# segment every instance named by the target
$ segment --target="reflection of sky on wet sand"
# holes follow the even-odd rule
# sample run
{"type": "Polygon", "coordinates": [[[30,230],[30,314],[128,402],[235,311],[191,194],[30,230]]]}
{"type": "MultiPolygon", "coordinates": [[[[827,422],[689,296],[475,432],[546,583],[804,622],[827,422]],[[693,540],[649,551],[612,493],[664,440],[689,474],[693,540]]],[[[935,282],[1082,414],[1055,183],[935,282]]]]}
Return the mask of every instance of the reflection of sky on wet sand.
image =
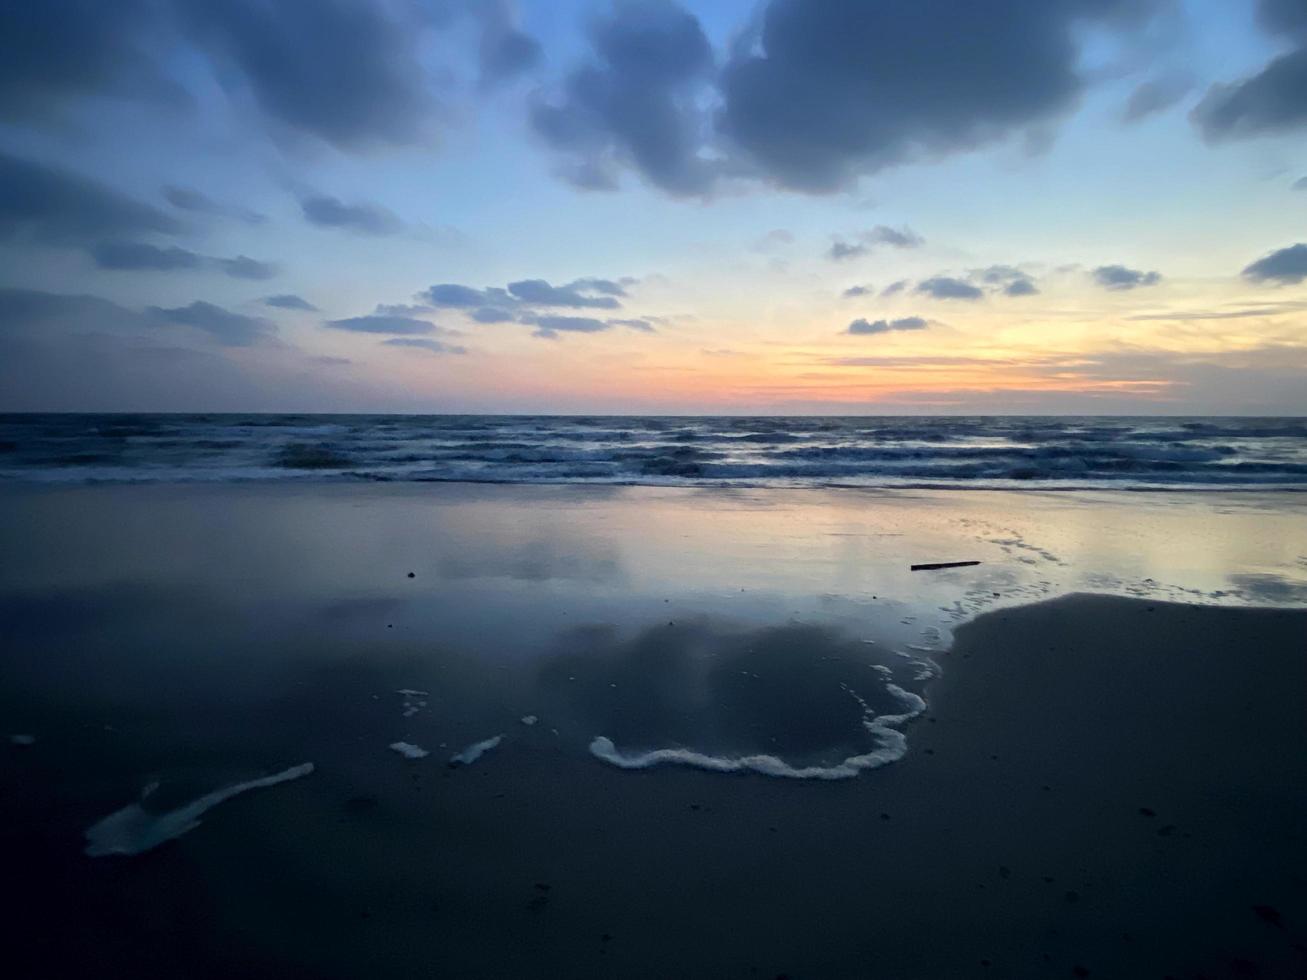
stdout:
{"type": "Polygon", "coordinates": [[[866,748],[857,694],[879,712],[892,709],[886,683],[921,692],[958,622],[990,607],[1083,590],[1201,601],[1295,603],[1307,601],[1301,530],[1307,506],[1298,495],[940,493],[546,487],[276,485],[239,487],[91,487],[57,490],[5,489],[0,551],[21,558],[0,565],[0,608],[15,650],[0,699],[25,711],[35,729],[46,701],[157,734],[184,718],[190,740],[221,738],[252,753],[280,739],[292,761],[310,757],[325,731],[348,733],[361,755],[399,740],[451,751],[498,732],[521,732],[520,718],[531,713],[572,752],[602,733],[624,749],[684,745],[721,752],[775,751],[803,761],[828,760],[866,748]],[[974,568],[913,574],[911,562],[980,559],[974,568]],[[430,691],[429,708],[404,716],[394,691],[430,691]]]}

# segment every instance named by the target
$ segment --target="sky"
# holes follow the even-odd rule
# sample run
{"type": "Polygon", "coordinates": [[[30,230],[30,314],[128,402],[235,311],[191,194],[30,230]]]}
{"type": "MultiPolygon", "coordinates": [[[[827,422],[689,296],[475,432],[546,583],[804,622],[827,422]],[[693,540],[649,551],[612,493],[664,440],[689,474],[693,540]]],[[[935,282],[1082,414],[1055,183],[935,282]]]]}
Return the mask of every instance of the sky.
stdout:
{"type": "Polygon", "coordinates": [[[160,0],[0,0],[0,411],[225,411],[654,414],[1307,414],[1307,0],[160,0]]]}

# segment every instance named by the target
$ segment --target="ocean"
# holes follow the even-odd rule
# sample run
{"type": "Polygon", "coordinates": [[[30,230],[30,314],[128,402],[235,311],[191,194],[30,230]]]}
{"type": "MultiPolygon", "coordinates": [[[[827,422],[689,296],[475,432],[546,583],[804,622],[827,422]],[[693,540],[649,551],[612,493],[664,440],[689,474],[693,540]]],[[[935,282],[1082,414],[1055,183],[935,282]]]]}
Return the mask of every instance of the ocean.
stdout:
{"type": "Polygon", "coordinates": [[[631,417],[186,414],[0,414],[0,479],[42,482],[150,482],[280,480],[307,477],[347,480],[642,485],[1021,489],[1307,489],[1307,418],[1199,417],[885,417],[631,417]]]}

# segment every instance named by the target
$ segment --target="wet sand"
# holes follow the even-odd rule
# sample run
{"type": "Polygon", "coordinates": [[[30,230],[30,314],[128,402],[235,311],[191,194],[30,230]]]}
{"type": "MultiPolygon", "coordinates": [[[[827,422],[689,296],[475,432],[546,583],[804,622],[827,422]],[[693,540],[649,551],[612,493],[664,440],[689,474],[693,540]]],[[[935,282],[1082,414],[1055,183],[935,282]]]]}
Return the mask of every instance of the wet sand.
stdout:
{"type": "MultiPolygon", "coordinates": [[[[556,576],[503,582],[477,608],[488,671],[458,674],[460,627],[439,592],[466,606],[474,595],[445,578],[419,608],[313,582],[318,604],[300,608],[259,581],[247,591],[216,588],[214,576],[256,577],[255,560],[234,570],[184,562],[204,519],[257,552],[248,525],[185,494],[186,533],[131,553],[132,503],[100,538],[44,562],[32,579],[84,576],[93,549],[132,574],[113,586],[23,589],[9,581],[0,611],[8,649],[0,703],[7,726],[37,739],[0,750],[0,833],[18,911],[8,918],[13,976],[886,977],[1300,977],[1307,973],[1307,715],[1307,611],[1176,604],[1155,598],[1079,595],[993,608],[955,631],[901,761],[840,781],[782,779],[673,766],[621,771],[584,751],[590,696],[550,701],[548,686],[526,684],[567,662],[545,652],[520,674],[494,659],[515,634],[491,628],[495,608],[521,619],[539,589],[592,632],[612,619],[580,601],[603,589],[592,580],[570,593],[556,576]],[[137,857],[87,857],[85,831],[159,781],[145,805],[166,813],[218,789],[312,761],[313,773],[223,801],[193,830],[137,857]],[[449,756],[503,730],[505,739],[469,765],[448,767],[449,756]],[[403,736],[433,753],[408,760],[388,746],[403,736]]],[[[796,682],[850,650],[855,627],[846,609],[776,623],[771,600],[757,600],[747,626],[772,642],[759,700],[710,717],[751,720],[750,708],[808,696],[796,682]]],[[[679,702],[633,692],[604,707],[609,720],[634,717],[626,738],[684,723],[679,702]]],[[[675,592],[651,609],[636,601],[628,621],[677,616],[676,635],[711,640],[675,592]]],[[[662,632],[644,642],[602,640],[599,653],[657,672],[662,632]]],[[[619,593],[665,590],[617,534],[610,558],[629,573],[619,593]]],[[[889,641],[907,606],[866,605],[865,631],[889,641]]],[[[833,737],[798,711],[782,733],[793,747],[833,737]]],[[[410,553],[390,569],[401,590],[416,564],[415,589],[430,576],[410,553]]],[[[52,542],[75,519],[69,507],[29,534],[52,542]]],[[[579,634],[541,615],[527,625],[574,646],[579,634]]],[[[807,566],[775,600],[827,585],[807,566]]],[[[613,521],[622,511],[591,501],[583,521],[613,521]]],[[[352,575],[376,556],[355,547],[352,575]]],[[[149,508],[168,527],[166,499],[149,508]]],[[[347,558],[335,537],[322,554],[347,558]]]]}

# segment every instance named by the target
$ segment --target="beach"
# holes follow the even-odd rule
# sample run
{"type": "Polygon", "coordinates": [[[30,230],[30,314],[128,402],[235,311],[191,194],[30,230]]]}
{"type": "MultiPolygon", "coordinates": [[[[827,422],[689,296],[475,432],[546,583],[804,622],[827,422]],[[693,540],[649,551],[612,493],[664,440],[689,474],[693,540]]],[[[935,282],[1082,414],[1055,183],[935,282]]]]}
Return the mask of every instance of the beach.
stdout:
{"type": "Polygon", "coordinates": [[[347,483],[301,482],[0,487],[0,620],[6,650],[0,709],[10,741],[0,753],[0,822],[20,907],[10,920],[18,976],[184,976],[1299,977],[1306,969],[1307,781],[1300,696],[1307,673],[1307,503],[1291,492],[1124,493],[347,483]],[[979,560],[975,567],[911,572],[911,563],[979,560]]]}

